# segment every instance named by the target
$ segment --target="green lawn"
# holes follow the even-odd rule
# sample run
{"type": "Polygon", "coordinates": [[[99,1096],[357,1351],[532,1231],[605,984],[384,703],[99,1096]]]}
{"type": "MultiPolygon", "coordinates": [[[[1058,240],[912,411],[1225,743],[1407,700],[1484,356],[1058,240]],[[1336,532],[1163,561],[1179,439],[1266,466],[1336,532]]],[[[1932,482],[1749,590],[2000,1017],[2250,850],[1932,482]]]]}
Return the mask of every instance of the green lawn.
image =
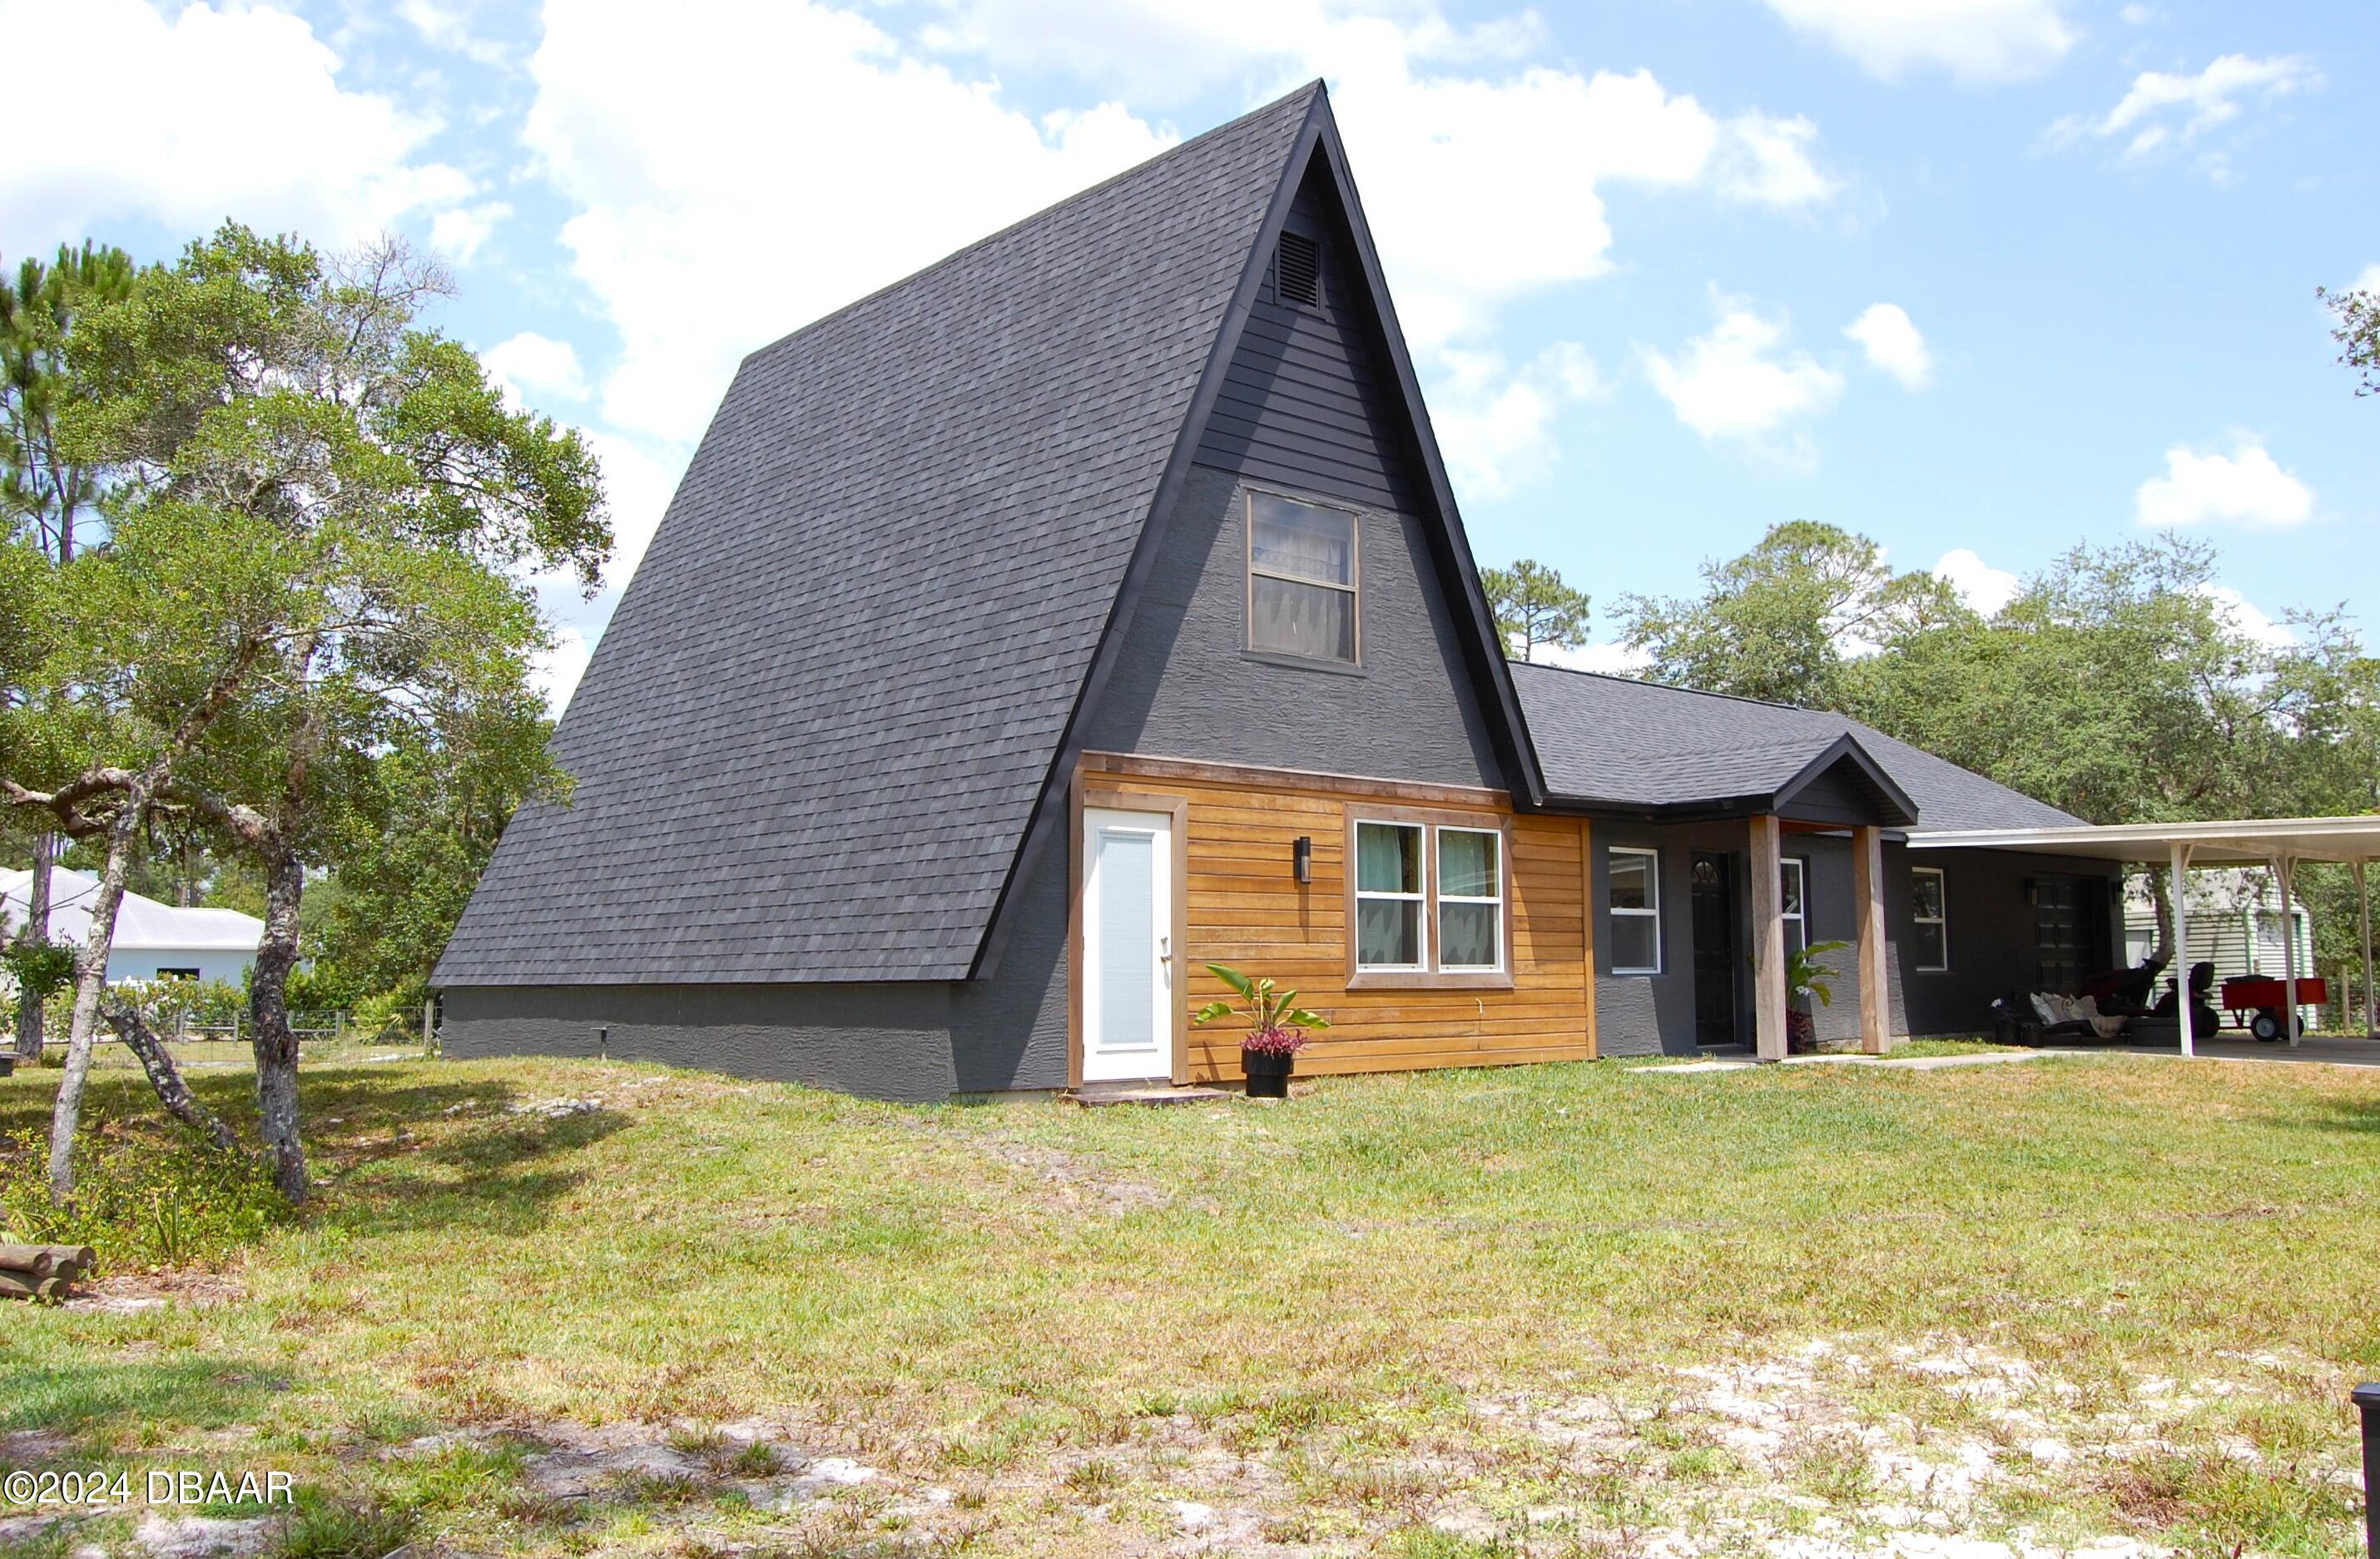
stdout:
{"type": "MultiPolygon", "coordinates": [[[[295,1470],[306,1505],[268,1530],[285,1554],[383,1553],[409,1537],[468,1552],[1073,1554],[1194,1552],[1428,1555],[1883,1553],[1897,1533],[1960,1533],[2045,1551],[2108,1538],[2214,1553],[2353,1553],[2361,1548],[2349,1384],[2380,1373],[2380,1072],[2099,1057],[1932,1071],[1832,1065],[1672,1076],[1602,1064],[1331,1081],[1284,1105],[1087,1110],[1045,1102],[911,1108],[623,1064],[370,1061],[363,1050],[310,1066],[310,1130],[326,1194],[307,1221],[250,1231],[244,1191],[196,1178],[166,1198],[117,1192],[120,1241],[222,1256],[102,1285],[129,1313],[10,1306],[0,1317],[1,1461],[295,1470]]],[[[132,1076],[112,1070],[94,1089],[107,1176],[178,1162],[132,1076]]],[[[129,1527],[117,1514],[67,1529],[0,1525],[0,1544],[50,1554],[129,1527]]],[[[0,1082],[0,1132],[38,1130],[55,1071],[0,1082]]],[[[246,1077],[225,1066],[195,1074],[219,1109],[241,1109],[246,1077]]],[[[0,1168],[22,1184],[31,1142],[0,1138],[0,1168]]]]}

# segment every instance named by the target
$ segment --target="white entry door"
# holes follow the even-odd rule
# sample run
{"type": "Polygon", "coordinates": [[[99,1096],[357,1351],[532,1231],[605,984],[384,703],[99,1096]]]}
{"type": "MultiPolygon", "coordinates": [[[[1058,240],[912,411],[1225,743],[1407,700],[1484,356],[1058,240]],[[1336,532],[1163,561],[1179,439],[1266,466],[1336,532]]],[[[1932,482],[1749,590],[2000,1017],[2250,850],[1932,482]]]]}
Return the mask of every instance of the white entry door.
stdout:
{"type": "Polygon", "coordinates": [[[1084,993],[1083,1002],[1084,1080],[1087,1082],[1148,1079],[1171,1076],[1173,997],[1172,960],[1172,819],[1170,814],[1086,807],[1084,814],[1086,877],[1083,912],[1084,993]]]}

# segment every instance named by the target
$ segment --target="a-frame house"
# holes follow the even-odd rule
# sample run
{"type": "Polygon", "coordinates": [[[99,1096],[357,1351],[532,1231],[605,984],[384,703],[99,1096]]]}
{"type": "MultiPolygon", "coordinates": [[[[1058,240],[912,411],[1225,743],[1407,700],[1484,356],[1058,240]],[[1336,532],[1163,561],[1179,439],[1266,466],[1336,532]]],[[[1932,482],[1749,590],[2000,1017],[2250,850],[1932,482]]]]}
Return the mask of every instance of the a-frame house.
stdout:
{"type": "Polygon", "coordinates": [[[1300,1065],[1306,1072],[1543,1059],[1783,1038],[1757,998],[1774,984],[1775,864],[1724,905],[1726,970],[1653,954],[1651,968],[1617,966],[1597,934],[1639,948],[1643,898],[1697,896],[1706,854],[1769,862],[1806,835],[1804,879],[1855,877],[1878,912],[1863,959],[1875,1032],[1927,1021],[1888,978],[1887,898],[1915,913],[1898,840],[1924,805],[2010,826],[2064,816],[1832,716],[1735,702],[1713,723],[1699,695],[1506,664],[1327,99],[1318,82],[1044,211],[755,353],[744,362],[585,675],[556,738],[574,799],[514,819],[437,972],[449,1053],[603,1051],[911,1098],[1145,1079],[1235,1080],[1237,1034],[1191,1028],[1218,961],[1295,985],[1333,1021],[1300,1065]],[[1601,849],[1605,824],[1651,845],[1601,849]],[[1630,1032],[1597,1021],[1618,993],[1630,1032]]]}

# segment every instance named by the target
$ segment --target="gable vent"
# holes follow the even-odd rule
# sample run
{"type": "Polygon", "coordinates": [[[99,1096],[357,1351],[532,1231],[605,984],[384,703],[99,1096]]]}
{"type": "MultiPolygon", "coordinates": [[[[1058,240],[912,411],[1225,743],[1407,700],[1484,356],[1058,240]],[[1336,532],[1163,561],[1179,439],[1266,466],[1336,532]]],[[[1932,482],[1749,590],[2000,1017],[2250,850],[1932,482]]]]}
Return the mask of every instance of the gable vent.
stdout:
{"type": "Polygon", "coordinates": [[[1318,308],[1321,303],[1319,245],[1315,239],[1291,232],[1284,232],[1280,236],[1276,270],[1276,291],[1280,301],[1318,308]]]}

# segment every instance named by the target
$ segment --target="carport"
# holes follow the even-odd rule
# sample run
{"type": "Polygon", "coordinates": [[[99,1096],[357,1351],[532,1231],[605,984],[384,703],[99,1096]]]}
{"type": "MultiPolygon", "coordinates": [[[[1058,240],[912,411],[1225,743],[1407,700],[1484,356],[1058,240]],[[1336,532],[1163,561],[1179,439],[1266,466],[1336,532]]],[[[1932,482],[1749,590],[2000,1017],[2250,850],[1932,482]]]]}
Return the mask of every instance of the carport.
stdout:
{"type": "MultiPolygon", "coordinates": [[[[2273,872],[2285,925],[2294,909],[2294,875],[2297,865],[2307,861],[2346,864],[2351,869],[2357,888],[2367,1037],[2380,1037],[2380,1020],[2374,1012],[2368,866],[2380,856],[2380,816],[2060,827],[2010,829],[1911,831],[1906,840],[1911,850],[1973,849],[2019,851],[2137,865],[2168,865],[2175,958],[2182,980],[2187,983],[2187,907],[2183,883],[2192,867],[2262,865],[2273,872]]],[[[2289,998],[2301,995],[2294,936],[2284,936],[2283,992],[2289,998]]],[[[2179,1022],[2182,1055],[2196,1054],[2186,997],[2179,1022]]],[[[2301,1043],[2295,1017],[2300,1002],[2285,1002],[2289,1044],[2301,1043]]]]}

